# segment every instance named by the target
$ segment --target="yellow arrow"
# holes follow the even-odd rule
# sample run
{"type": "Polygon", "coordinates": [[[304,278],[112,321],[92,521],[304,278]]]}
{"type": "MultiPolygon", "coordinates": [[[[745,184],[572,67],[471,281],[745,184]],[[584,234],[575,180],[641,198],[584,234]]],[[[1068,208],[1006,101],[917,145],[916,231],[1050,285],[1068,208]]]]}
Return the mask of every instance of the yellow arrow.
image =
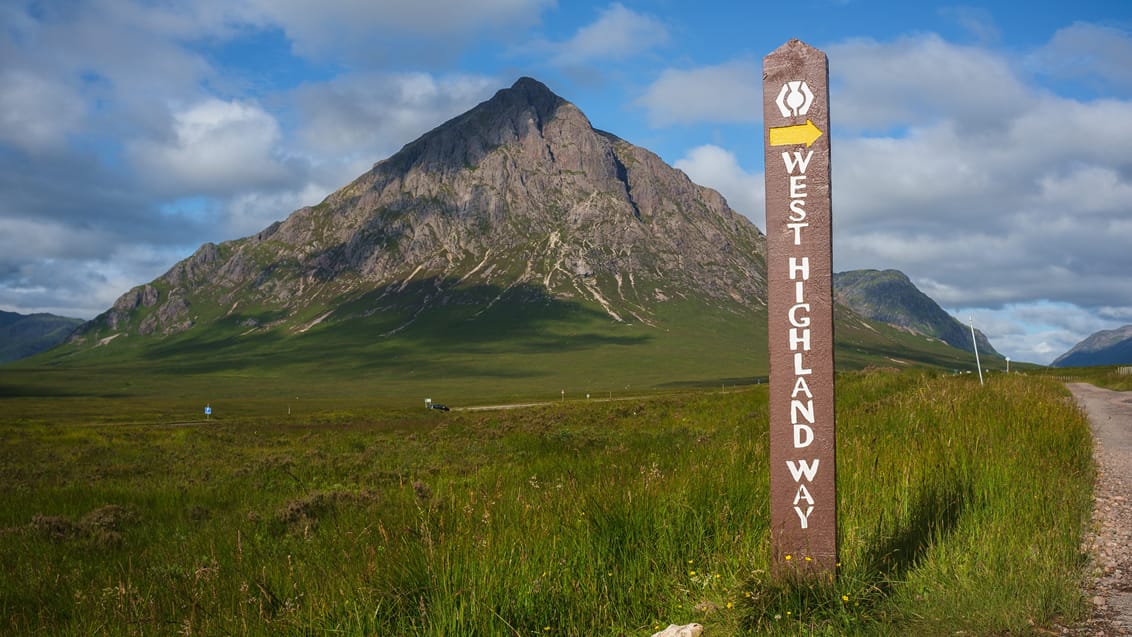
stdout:
{"type": "Polygon", "coordinates": [[[805,124],[782,127],[771,127],[769,130],[769,145],[774,146],[804,144],[808,147],[824,133],[808,118],[805,124]]]}

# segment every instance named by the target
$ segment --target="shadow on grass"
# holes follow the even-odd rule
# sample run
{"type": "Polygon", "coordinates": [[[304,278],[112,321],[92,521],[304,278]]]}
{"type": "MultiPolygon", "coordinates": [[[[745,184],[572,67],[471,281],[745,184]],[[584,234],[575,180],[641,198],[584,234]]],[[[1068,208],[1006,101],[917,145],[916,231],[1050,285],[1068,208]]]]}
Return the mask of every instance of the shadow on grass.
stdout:
{"type": "Polygon", "coordinates": [[[702,380],[674,381],[660,384],[656,387],[663,389],[685,389],[718,388],[721,386],[727,386],[731,387],[744,386],[763,385],[769,383],[767,375],[760,376],[738,377],[732,377],[702,380]]]}
{"type": "Polygon", "coordinates": [[[893,530],[882,523],[873,533],[874,542],[864,555],[861,566],[852,573],[841,572],[837,578],[798,580],[778,580],[766,575],[752,580],[750,605],[743,624],[746,629],[760,632],[781,627],[783,621],[803,622],[812,629],[818,626],[849,632],[851,627],[874,621],[885,614],[876,611],[893,593],[898,583],[926,557],[931,548],[943,540],[955,530],[972,496],[970,486],[959,482],[942,480],[923,485],[915,497],[907,521],[893,530]]]}
{"type": "Polygon", "coordinates": [[[886,538],[882,529],[873,534],[878,538],[866,555],[863,569],[878,579],[878,588],[886,595],[890,593],[894,584],[902,580],[908,572],[917,566],[931,547],[946,538],[955,528],[971,496],[970,487],[952,480],[944,484],[935,483],[922,486],[913,504],[909,521],[886,538]]]}
{"type": "Polygon", "coordinates": [[[540,286],[525,284],[506,287],[484,284],[469,285],[450,278],[434,277],[390,285],[353,299],[342,299],[328,319],[301,331],[289,324],[286,310],[265,309],[249,314],[232,314],[165,338],[152,338],[130,351],[120,351],[115,362],[170,376],[230,373],[274,378],[315,369],[321,374],[349,378],[357,374],[379,373],[396,378],[408,377],[522,379],[549,374],[555,367],[554,358],[564,354],[612,348],[631,351],[656,339],[649,331],[617,323],[603,312],[579,301],[549,296],[540,286]]]}

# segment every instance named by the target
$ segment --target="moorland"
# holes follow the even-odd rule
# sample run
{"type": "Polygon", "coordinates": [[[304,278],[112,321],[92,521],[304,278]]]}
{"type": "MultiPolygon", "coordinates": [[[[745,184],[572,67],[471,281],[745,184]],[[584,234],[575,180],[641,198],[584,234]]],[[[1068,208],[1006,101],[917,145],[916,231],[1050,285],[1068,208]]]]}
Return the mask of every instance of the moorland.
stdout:
{"type": "MultiPolygon", "coordinates": [[[[0,425],[0,532],[0,631],[12,634],[97,635],[163,634],[648,635],[670,623],[701,622],[709,635],[776,634],[863,635],[1035,634],[1082,618],[1088,609],[1081,591],[1087,560],[1080,547],[1091,509],[1093,470],[1088,424],[1058,379],[1036,375],[990,373],[984,386],[971,374],[875,368],[839,374],[837,409],[840,560],[836,580],[789,587],[769,578],[766,386],[760,384],[589,397],[570,396],[519,409],[444,412],[356,395],[322,400],[246,394],[206,419],[195,401],[201,389],[186,375],[179,394],[169,386],[151,392],[145,378],[90,375],[83,383],[52,384],[49,370],[0,373],[4,412],[0,425]]],[[[306,380],[313,396],[321,393],[314,373],[306,380]]]]}

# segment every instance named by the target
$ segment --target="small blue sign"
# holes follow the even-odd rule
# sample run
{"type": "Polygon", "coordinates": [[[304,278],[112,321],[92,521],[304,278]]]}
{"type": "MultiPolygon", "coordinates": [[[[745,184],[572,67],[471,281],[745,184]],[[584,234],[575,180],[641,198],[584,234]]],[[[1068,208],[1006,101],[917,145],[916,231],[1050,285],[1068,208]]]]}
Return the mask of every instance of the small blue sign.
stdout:
{"type": "Polygon", "coordinates": [[[206,405],[204,412],[206,416],[210,416],[212,412],[210,405],[206,405]]]}

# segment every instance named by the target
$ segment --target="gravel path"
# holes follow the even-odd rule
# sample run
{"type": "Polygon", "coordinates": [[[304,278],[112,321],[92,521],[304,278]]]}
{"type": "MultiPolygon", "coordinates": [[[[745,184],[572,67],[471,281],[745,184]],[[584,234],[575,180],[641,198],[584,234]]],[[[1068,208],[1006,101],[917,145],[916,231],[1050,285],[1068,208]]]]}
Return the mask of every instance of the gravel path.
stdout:
{"type": "Polygon", "coordinates": [[[1094,609],[1092,618],[1082,626],[1065,630],[1066,634],[1101,637],[1132,636],[1132,392],[1117,392],[1082,383],[1070,383],[1068,388],[1088,415],[1094,434],[1094,453],[1098,469],[1094,500],[1093,528],[1086,547],[1092,559],[1091,570],[1094,577],[1088,592],[1094,609]]]}

